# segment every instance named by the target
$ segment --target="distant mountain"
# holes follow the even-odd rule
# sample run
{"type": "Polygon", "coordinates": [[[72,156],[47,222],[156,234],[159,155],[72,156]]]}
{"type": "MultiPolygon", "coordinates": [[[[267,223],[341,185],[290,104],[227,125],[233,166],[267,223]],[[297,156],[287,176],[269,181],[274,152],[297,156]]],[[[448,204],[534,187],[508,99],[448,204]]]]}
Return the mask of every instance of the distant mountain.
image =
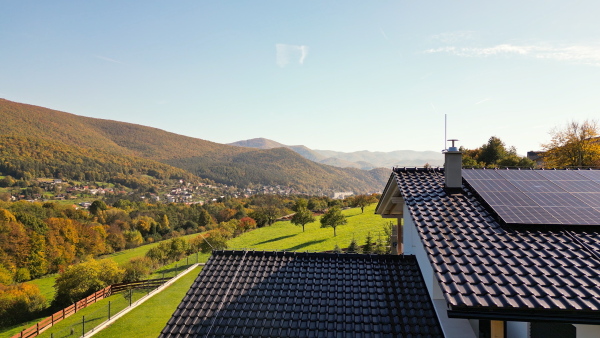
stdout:
{"type": "MultiPolygon", "coordinates": [[[[303,157],[312,161],[326,164],[330,163],[321,162],[326,160],[327,156],[322,155],[302,145],[291,146],[285,145],[275,141],[263,138],[256,138],[252,139],[229,143],[229,145],[244,147],[263,149],[287,148],[299,154],[303,157]]],[[[330,165],[342,167],[334,164],[330,164],[330,165]]]]}
{"type": "Polygon", "coordinates": [[[396,166],[404,166],[408,167],[429,165],[434,166],[443,166],[443,157],[441,152],[427,151],[423,151],[401,150],[389,152],[380,152],[360,151],[347,153],[338,151],[310,149],[301,145],[291,146],[285,145],[275,141],[263,138],[252,139],[230,143],[232,145],[262,149],[287,148],[292,150],[311,161],[343,168],[355,168],[368,170],[379,167],[390,168],[396,166]]]}
{"type": "MultiPolygon", "coordinates": [[[[305,193],[327,193],[335,191],[354,191],[358,193],[378,191],[385,185],[387,178],[383,178],[380,170],[366,171],[350,168],[344,169],[316,163],[305,158],[290,149],[260,149],[227,145],[175,134],[162,130],[135,124],[85,117],[31,105],[0,99],[0,136],[25,138],[24,144],[37,141],[65,145],[65,149],[77,149],[91,154],[88,158],[75,159],[80,155],[74,150],[69,161],[58,159],[54,166],[63,166],[65,172],[73,172],[72,164],[82,161],[102,161],[100,156],[91,153],[92,150],[120,158],[117,163],[158,161],[171,166],[183,169],[192,174],[221,183],[242,187],[261,185],[277,185],[288,186],[305,193]]],[[[22,147],[23,154],[3,154],[0,158],[0,164],[15,158],[36,158],[27,147],[22,147]]],[[[42,170],[45,164],[42,159],[33,162],[42,170]]],[[[123,174],[127,175],[128,169],[119,168],[123,174]]],[[[166,173],[170,170],[160,167],[160,171],[166,173]]],[[[139,173],[143,170],[131,169],[139,173]]]]}

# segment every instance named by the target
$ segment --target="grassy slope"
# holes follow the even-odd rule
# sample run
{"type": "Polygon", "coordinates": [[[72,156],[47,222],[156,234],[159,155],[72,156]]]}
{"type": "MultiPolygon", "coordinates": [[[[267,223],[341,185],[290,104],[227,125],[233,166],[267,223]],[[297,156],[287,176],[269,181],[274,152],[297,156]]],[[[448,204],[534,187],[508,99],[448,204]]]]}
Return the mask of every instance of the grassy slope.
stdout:
{"type": "Polygon", "coordinates": [[[347,217],[348,224],[337,227],[337,236],[333,237],[333,228],[321,228],[318,220],[305,226],[305,232],[302,232],[302,227],[293,225],[289,222],[278,222],[271,226],[252,231],[230,241],[229,248],[236,249],[249,248],[259,250],[315,251],[324,251],[333,250],[336,244],[342,248],[346,248],[354,236],[360,245],[363,244],[369,231],[375,239],[382,230],[382,226],[389,222],[374,214],[375,204],[365,208],[365,212],[361,214],[359,207],[342,211],[347,217]]]}
{"type": "Polygon", "coordinates": [[[97,338],[108,337],[156,337],[158,336],[196,278],[200,271],[200,267],[198,267],[167,288],[127,314],[112,325],[95,335],[97,338]]]}

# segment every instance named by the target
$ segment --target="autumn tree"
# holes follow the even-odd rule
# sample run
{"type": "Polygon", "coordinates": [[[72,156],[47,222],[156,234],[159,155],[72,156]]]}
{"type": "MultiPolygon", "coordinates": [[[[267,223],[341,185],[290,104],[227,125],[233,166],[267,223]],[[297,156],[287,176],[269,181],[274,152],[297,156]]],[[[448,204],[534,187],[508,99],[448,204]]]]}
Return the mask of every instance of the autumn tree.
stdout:
{"type": "Polygon", "coordinates": [[[0,327],[5,327],[9,325],[22,322],[31,319],[36,312],[43,310],[46,304],[46,300],[40,292],[39,288],[35,285],[28,283],[20,283],[22,284],[10,285],[6,285],[0,284],[0,327]]]}
{"type": "Polygon", "coordinates": [[[346,224],[347,222],[346,217],[342,213],[339,207],[336,206],[331,208],[320,218],[321,228],[332,227],[334,231],[334,238],[336,235],[336,230],[337,226],[346,224]]]}
{"type": "Polygon", "coordinates": [[[256,229],[257,224],[255,220],[252,218],[247,216],[242,218],[238,221],[240,222],[239,227],[245,232],[255,229],[256,229]]]}
{"type": "Polygon", "coordinates": [[[586,120],[581,123],[574,121],[570,122],[562,129],[555,129],[550,132],[551,136],[551,141],[543,146],[545,152],[542,156],[546,166],[547,167],[563,168],[568,167],[591,167],[600,165],[600,127],[597,121],[593,120],[586,120]]]}
{"type": "Polygon", "coordinates": [[[58,276],[55,283],[56,295],[53,304],[57,306],[65,306],[73,303],[107,286],[121,281],[125,270],[121,268],[111,259],[97,260],[91,260],[70,266],[62,273],[58,276]]]}
{"type": "Polygon", "coordinates": [[[292,218],[291,223],[298,226],[302,226],[303,232],[305,231],[305,225],[315,221],[313,214],[308,208],[308,203],[306,199],[301,198],[296,201],[295,208],[294,208],[296,212],[292,218]]]}

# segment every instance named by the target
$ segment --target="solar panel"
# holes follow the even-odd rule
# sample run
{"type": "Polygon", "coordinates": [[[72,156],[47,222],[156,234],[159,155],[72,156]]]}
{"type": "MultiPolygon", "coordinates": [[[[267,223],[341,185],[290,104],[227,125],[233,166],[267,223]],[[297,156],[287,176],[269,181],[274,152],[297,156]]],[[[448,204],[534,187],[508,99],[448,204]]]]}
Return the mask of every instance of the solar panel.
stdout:
{"type": "Polygon", "coordinates": [[[463,169],[463,176],[466,182],[501,219],[508,224],[521,224],[600,225],[600,170],[501,170],[479,169],[463,169]]]}

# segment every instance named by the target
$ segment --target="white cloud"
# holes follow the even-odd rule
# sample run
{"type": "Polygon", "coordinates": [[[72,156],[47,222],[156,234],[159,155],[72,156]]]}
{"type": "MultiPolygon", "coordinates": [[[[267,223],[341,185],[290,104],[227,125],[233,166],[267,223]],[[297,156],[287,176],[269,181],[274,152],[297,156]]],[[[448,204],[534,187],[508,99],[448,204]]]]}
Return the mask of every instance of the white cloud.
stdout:
{"type": "Polygon", "coordinates": [[[516,55],[541,59],[548,59],[560,61],[567,61],[598,66],[600,66],[600,46],[583,45],[565,46],[535,45],[523,45],[501,44],[490,47],[463,47],[449,46],[426,50],[425,53],[446,53],[463,57],[484,57],[500,55],[510,56],[511,55],[516,55]]]}
{"type": "Polygon", "coordinates": [[[280,44],[276,44],[276,62],[279,67],[284,67],[291,63],[299,62],[297,64],[303,65],[304,61],[306,58],[309,50],[308,46],[302,45],[294,45],[280,44]]]}

